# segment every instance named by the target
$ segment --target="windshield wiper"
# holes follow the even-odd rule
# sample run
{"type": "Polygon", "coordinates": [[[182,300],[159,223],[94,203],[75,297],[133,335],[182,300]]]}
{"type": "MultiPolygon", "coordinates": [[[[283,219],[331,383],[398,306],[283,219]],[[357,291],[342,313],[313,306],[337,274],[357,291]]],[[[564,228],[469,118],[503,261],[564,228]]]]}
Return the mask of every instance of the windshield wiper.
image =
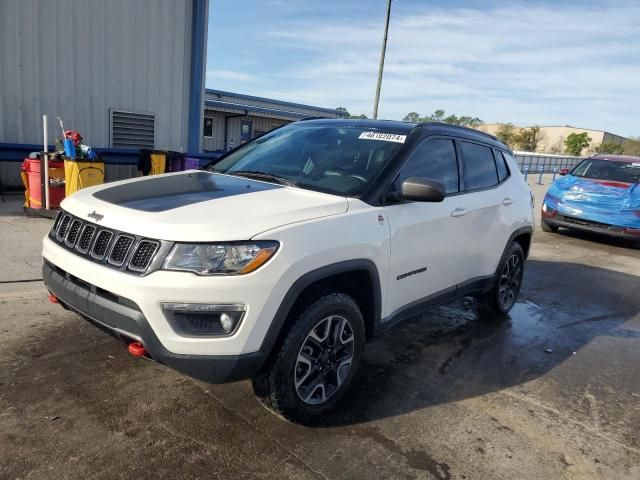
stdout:
{"type": "Polygon", "coordinates": [[[287,178],[271,174],[266,172],[249,170],[240,170],[236,171],[231,171],[223,172],[230,175],[234,175],[261,180],[276,182],[277,183],[288,186],[298,186],[297,182],[294,181],[287,178]]]}

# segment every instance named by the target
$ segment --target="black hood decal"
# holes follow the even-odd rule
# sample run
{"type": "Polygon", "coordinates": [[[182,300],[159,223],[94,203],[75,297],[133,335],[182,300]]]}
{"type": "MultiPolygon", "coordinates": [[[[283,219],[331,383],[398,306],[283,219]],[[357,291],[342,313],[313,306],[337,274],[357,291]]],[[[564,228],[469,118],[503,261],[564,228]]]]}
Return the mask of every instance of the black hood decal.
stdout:
{"type": "Polygon", "coordinates": [[[176,175],[161,175],[150,177],[144,180],[106,188],[92,194],[97,199],[131,209],[149,212],[161,212],[197,203],[231,196],[242,195],[274,189],[285,188],[280,185],[256,181],[250,179],[206,172],[193,172],[176,175]]]}

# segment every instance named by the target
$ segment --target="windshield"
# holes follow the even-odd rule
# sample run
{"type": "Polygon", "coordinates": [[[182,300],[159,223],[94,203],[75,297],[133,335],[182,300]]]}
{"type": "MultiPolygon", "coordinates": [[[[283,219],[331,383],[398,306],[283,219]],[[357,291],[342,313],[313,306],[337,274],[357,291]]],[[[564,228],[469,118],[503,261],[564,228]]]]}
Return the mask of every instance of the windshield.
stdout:
{"type": "Polygon", "coordinates": [[[303,123],[286,126],[270,132],[233,152],[206,170],[229,174],[252,175],[261,180],[276,181],[280,177],[281,183],[294,184],[299,187],[347,196],[359,196],[402,146],[407,133],[389,132],[349,126],[306,125],[303,123]]]}
{"type": "Polygon", "coordinates": [[[577,166],[571,173],[574,176],[594,179],[605,180],[629,183],[640,183],[640,159],[636,162],[627,162],[597,159],[586,159],[577,166]]]}

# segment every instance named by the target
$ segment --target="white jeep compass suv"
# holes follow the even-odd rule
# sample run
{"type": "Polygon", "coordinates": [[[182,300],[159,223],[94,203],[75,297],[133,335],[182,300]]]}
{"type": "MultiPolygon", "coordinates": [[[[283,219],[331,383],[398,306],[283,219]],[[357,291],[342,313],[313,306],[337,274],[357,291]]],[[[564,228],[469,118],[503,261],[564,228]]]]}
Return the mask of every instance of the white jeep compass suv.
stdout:
{"type": "Polygon", "coordinates": [[[43,274],[52,300],[127,340],[132,353],[148,357],[195,378],[216,383],[252,378],[254,390],[262,403],[289,420],[308,422],[332,409],[351,384],[363,354],[366,342],[400,321],[455,298],[472,294],[497,315],[508,313],[518,296],[533,231],[532,197],[509,149],[489,134],[444,124],[356,120],[306,120],[280,127],[233,150],[207,169],[128,180],[84,189],[66,199],[50,233],[43,240],[43,274]]]}

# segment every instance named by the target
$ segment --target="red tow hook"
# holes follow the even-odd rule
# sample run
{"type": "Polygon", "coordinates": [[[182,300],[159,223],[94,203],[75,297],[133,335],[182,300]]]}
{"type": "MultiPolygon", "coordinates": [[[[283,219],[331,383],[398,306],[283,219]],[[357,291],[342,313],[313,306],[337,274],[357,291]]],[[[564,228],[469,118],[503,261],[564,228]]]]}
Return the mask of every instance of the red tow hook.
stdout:
{"type": "Polygon", "coordinates": [[[148,353],[147,352],[144,346],[139,342],[133,342],[128,345],[128,349],[129,353],[135,357],[139,357],[144,356],[148,353]]]}
{"type": "Polygon", "coordinates": [[[48,296],[48,300],[53,304],[58,304],[59,302],[58,298],[54,295],[53,294],[49,294],[48,296]]]}

